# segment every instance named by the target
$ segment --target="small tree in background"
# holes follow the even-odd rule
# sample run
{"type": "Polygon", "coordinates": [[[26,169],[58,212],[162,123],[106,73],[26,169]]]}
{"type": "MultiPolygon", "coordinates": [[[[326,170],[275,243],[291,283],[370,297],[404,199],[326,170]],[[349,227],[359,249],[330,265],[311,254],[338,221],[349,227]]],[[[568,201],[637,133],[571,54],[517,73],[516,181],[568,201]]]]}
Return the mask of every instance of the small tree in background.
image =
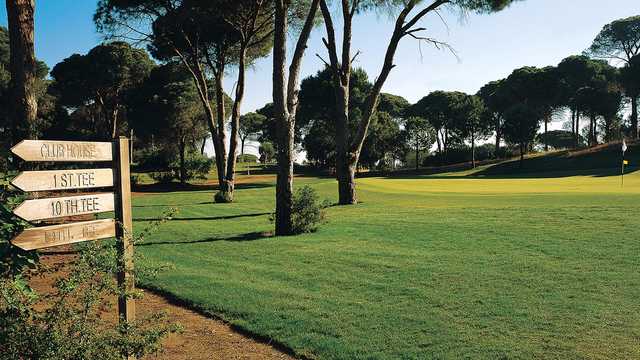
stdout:
{"type": "Polygon", "coordinates": [[[539,119],[541,114],[540,110],[525,103],[520,103],[509,108],[505,113],[505,140],[510,143],[514,144],[518,144],[520,151],[520,166],[523,167],[524,163],[524,156],[528,151],[536,136],[539,126],[539,119]]]}
{"type": "Polygon", "coordinates": [[[636,55],[631,60],[621,71],[621,75],[620,79],[626,96],[631,99],[631,111],[632,137],[637,137],[638,132],[638,128],[633,126],[635,122],[637,125],[638,113],[638,100],[640,97],[640,55],[636,55]]]}
{"type": "Polygon", "coordinates": [[[270,142],[263,142],[259,147],[260,161],[263,163],[270,163],[274,157],[276,153],[276,151],[272,143],[270,142]]]}
{"type": "Polygon", "coordinates": [[[511,104],[509,97],[505,90],[505,85],[506,79],[495,81],[493,81],[483,86],[477,94],[483,101],[485,106],[485,113],[483,116],[488,117],[487,121],[491,121],[491,128],[495,135],[495,149],[494,153],[496,158],[500,157],[499,153],[501,141],[503,137],[504,119],[504,114],[511,104]]]}
{"type": "Polygon", "coordinates": [[[241,116],[239,122],[239,129],[238,133],[241,141],[241,156],[244,157],[245,142],[250,136],[254,136],[260,133],[263,127],[266,120],[266,116],[253,112],[241,116]]]}
{"type": "Polygon", "coordinates": [[[491,134],[492,119],[486,115],[485,107],[482,101],[478,96],[472,95],[465,95],[461,100],[456,109],[454,120],[454,125],[456,130],[461,138],[471,142],[471,151],[472,167],[476,168],[476,158],[475,153],[477,141],[485,139],[491,134]]]}
{"type": "Polygon", "coordinates": [[[420,151],[427,149],[435,142],[435,131],[428,121],[419,117],[409,117],[405,122],[403,131],[405,140],[408,146],[415,150],[416,161],[415,168],[418,171],[420,163],[420,151]]]}
{"type": "MultiPolygon", "coordinates": [[[[617,20],[604,26],[591,45],[585,52],[586,55],[599,59],[616,60],[622,61],[626,65],[630,65],[633,58],[640,54],[640,15],[617,20]]],[[[632,133],[633,138],[638,138],[638,127],[637,98],[632,98],[632,102],[636,109],[635,113],[632,111],[631,119],[632,133]]]]}

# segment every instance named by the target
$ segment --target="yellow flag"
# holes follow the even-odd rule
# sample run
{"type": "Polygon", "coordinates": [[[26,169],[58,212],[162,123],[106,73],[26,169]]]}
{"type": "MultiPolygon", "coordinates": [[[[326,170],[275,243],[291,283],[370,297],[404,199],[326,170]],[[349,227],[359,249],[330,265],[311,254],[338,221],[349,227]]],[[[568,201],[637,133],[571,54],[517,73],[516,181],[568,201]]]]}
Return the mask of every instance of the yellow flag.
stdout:
{"type": "Polygon", "coordinates": [[[629,161],[625,160],[623,160],[623,164],[626,165],[630,164],[629,163],[629,161]]]}

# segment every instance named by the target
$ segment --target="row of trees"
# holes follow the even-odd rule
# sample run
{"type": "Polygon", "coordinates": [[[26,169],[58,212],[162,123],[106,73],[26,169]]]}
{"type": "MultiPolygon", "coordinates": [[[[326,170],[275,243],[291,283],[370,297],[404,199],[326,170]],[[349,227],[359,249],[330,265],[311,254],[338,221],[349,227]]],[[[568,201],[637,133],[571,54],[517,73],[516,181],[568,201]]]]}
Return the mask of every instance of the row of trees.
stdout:
{"type": "MultiPolygon", "coordinates": [[[[39,132],[44,137],[56,130],[98,133],[107,138],[134,130],[138,136],[165,140],[179,148],[195,148],[207,135],[213,140],[220,193],[216,201],[233,201],[236,159],[245,138],[256,133],[255,126],[240,124],[253,121],[262,123],[261,136],[272,140],[278,166],[276,205],[276,234],[291,234],[291,199],[293,183],[293,164],[296,138],[313,148],[312,143],[324,142],[332,151],[313,155],[318,162],[335,162],[340,205],[357,202],[354,174],[359,162],[369,166],[383,159],[398,157],[393,145],[400,135],[408,145],[419,148],[435,139],[443,153],[456,141],[469,142],[473,146],[487,134],[486,124],[503,121],[499,136],[513,143],[527,144],[524,139],[534,132],[526,125],[547,117],[535,96],[514,94],[508,110],[491,112],[491,97],[501,92],[490,91],[486,94],[437,93],[429,95],[429,99],[412,106],[396,96],[380,93],[394,66],[393,61],[398,44],[405,38],[441,45],[424,35],[419,20],[444,8],[487,13],[503,10],[512,0],[409,0],[389,1],[343,0],[330,3],[325,0],[222,0],[205,2],[190,0],[99,0],[95,17],[98,29],[112,40],[135,41],[146,45],[149,52],[161,65],[155,65],[143,51],[117,41],[102,45],[85,55],[75,55],[54,67],[51,80],[40,79],[49,90],[42,93],[55,99],[51,111],[54,121],[39,132]],[[395,19],[382,66],[371,83],[364,73],[351,65],[360,53],[353,51],[351,35],[359,14],[369,11],[387,11],[395,19]],[[245,89],[245,72],[248,64],[273,51],[273,104],[259,112],[264,117],[240,115],[245,89]],[[317,75],[300,83],[299,75],[308,40],[315,25],[323,28],[326,53],[320,55],[327,67],[317,75]],[[223,87],[224,77],[230,73],[236,74],[235,87],[228,97],[223,87]],[[450,113],[438,120],[438,105],[450,113]],[[333,109],[329,117],[318,109],[333,109]],[[319,92],[316,84],[331,91],[319,92]],[[106,63],[112,71],[101,68],[106,63]],[[294,51],[287,57],[288,47],[294,51]]],[[[546,76],[545,69],[522,69],[504,82],[515,84],[546,76]]],[[[578,107],[575,115],[602,117],[605,111],[578,107]]],[[[28,70],[12,72],[12,84],[25,83],[17,74],[28,70]]],[[[27,98],[13,85],[11,96],[27,98]]],[[[20,124],[16,115],[7,115],[10,124],[20,124]]],[[[25,127],[33,138],[39,133],[30,125],[25,127]]],[[[19,107],[26,108],[32,101],[18,101],[19,107]]],[[[22,53],[11,48],[11,56],[22,53]]]]}
{"type": "Polygon", "coordinates": [[[350,204],[357,202],[354,175],[371,122],[378,107],[381,89],[393,67],[393,60],[398,44],[403,38],[410,37],[425,41],[432,41],[419,35],[424,29],[417,25],[421,19],[447,5],[461,9],[480,12],[498,11],[510,4],[512,0],[439,0],[427,2],[413,0],[385,2],[358,0],[341,0],[334,9],[342,16],[342,42],[338,47],[332,10],[326,0],[288,1],[283,0],[265,1],[169,1],[145,0],[141,1],[101,0],[95,17],[99,30],[119,38],[134,36],[141,41],[146,41],[151,52],[158,59],[164,61],[179,60],[189,71],[196,85],[208,122],[216,153],[216,161],[222,198],[232,200],[240,116],[240,107],[244,90],[244,74],[247,63],[273,49],[273,105],[270,110],[278,165],[276,204],[276,234],[291,234],[291,219],[294,149],[299,98],[299,74],[308,39],[320,13],[326,32],[324,40],[328,55],[327,65],[330,70],[335,106],[336,167],[339,186],[339,203],[350,204]],[[373,9],[390,11],[396,21],[385,55],[385,61],[373,85],[366,93],[362,114],[357,120],[351,118],[349,112],[351,96],[350,83],[353,59],[351,38],[354,16],[373,9]],[[224,147],[226,134],[222,84],[222,79],[228,64],[236,64],[238,77],[231,119],[231,135],[229,151],[224,147]],[[215,81],[217,115],[210,105],[208,81],[209,76],[215,81]],[[293,54],[287,62],[287,41],[294,39],[293,54]],[[151,31],[137,26],[152,21],[151,31]],[[354,136],[349,136],[348,131],[352,126],[357,129],[354,136]]]}
{"type": "MultiPolygon", "coordinates": [[[[573,147],[592,146],[624,136],[638,138],[638,98],[640,94],[640,16],[618,20],[605,26],[584,55],[571,56],[561,61],[559,65],[541,68],[525,67],[515,70],[506,78],[486,84],[474,95],[457,92],[434,91],[411,106],[405,99],[389,94],[380,95],[375,113],[368,115],[368,96],[374,87],[362,69],[350,70],[349,89],[349,105],[346,111],[334,105],[334,112],[327,113],[327,104],[337,97],[342,98],[343,89],[336,85],[331,63],[326,63],[325,69],[302,81],[297,116],[298,136],[310,162],[325,166],[342,166],[339,159],[343,146],[339,146],[342,135],[350,142],[358,142],[363,121],[369,116],[367,136],[359,147],[359,163],[369,167],[404,158],[409,150],[414,149],[416,167],[420,164],[419,156],[436,144],[438,157],[445,162],[451,149],[470,146],[471,160],[475,167],[475,151],[477,143],[495,137],[494,157],[501,156],[501,143],[516,144],[522,157],[532,147],[535,140],[543,144],[545,151],[551,146],[573,147]],[[564,125],[564,130],[549,132],[549,125],[555,118],[565,117],[568,112],[570,120],[564,125]],[[339,124],[343,111],[348,116],[350,125],[346,128],[339,124]],[[604,59],[618,59],[623,67],[613,67],[604,59]],[[628,100],[631,104],[631,114],[626,122],[624,111],[628,100]]],[[[260,111],[269,117],[268,106],[260,111]]]]}

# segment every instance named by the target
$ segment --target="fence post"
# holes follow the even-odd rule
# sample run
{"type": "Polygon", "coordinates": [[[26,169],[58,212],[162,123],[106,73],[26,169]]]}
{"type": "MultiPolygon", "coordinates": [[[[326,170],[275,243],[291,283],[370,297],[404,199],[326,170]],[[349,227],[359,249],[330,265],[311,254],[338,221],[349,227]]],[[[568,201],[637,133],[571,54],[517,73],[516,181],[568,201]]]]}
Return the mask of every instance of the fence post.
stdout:
{"type": "MultiPolygon", "coordinates": [[[[117,276],[118,284],[121,290],[126,289],[125,294],[121,294],[118,299],[118,312],[119,318],[124,320],[129,323],[135,320],[135,304],[134,299],[128,296],[134,289],[133,260],[133,244],[132,223],[131,200],[129,139],[125,137],[121,137],[113,140],[114,181],[115,191],[115,218],[117,223],[116,230],[116,235],[118,243],[118,249],[120,264],[120,271],[117,276]]],[[[127,359],[134,359],[130,355],[127,359]]]]}

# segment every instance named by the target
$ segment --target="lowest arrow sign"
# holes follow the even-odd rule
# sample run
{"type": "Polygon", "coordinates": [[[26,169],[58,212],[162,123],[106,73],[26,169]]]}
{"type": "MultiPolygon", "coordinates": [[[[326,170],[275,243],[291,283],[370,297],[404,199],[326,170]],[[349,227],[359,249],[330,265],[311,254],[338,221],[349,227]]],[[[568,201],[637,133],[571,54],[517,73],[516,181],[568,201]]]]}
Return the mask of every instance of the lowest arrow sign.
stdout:
{"type": "Polygon", "coordinates": [[[106,238],[115,237],[115,219],[106,219],[104,220],[99,220],[73,223],[61,225],[57,225],[26,229],[20,234],[11,240],[12,244],[25,250],[30,250],[56,246],[75,243],[84,241],[95,240],[106,238]]]}
{"type": "Polygon", "coordinates": [[[114,193],[97,193],[91,194],[76,196],[27,200],[13,210],[14,214],[25,220],[30,221],[79,215],[113,211],[114,209],[114,193]]]}
{"type": "Polygon", "coordinates": [[[113,173],[112,169],[79,169],[75,170],[62,170],[40,171],[26,171],[21,173],[11,181],[12,185],[25,192],[34,191],[62,190],[95,188],[100,187],[108,187],[113,186],[113,173]]]}
{"type": "Polygon", "coordinates": [[[81,162],[112,161],[112,144],[109,142],[92,142],[70,141],[32,140],[24,140],[10,149],[14,154],[26,161],[41,161],[64,162],[81,162]]]}

